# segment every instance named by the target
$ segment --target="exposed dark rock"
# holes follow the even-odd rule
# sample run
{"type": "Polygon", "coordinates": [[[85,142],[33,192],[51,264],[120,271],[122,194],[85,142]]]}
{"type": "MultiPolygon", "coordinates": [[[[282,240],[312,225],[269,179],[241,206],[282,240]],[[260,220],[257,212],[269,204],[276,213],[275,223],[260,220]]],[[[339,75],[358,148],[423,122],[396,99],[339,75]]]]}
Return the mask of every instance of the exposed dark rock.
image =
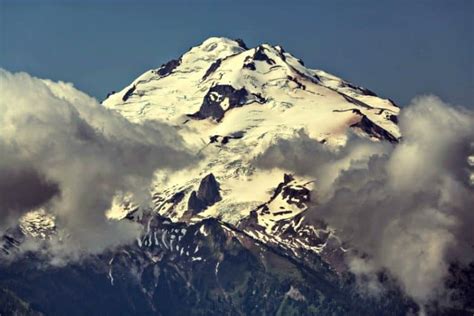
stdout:
{"type": "Polygon", "coordinates": [[[256,67],[254,62],[251,56],[247,56],[244,61],[243,68],[251,70],[256,70],[256,67]]]}
{"type": "Polygon", "coordinates": [[[284,188],[283,186],[282,196],[287,200],[288,204],[294,204],[298,206],[300,208],[304,208],[306,204],[306,203],[310,202],[310,192],[307,188],[300,186],[296,187],[292,187],[286,186],[284,188]]]}
{"type": "Polygon", "coordinates": [[[116,91],[112,91],[108,93],[107,94],[106,99],[110,97],[112,95],[116,93],[116,91]]]}
{"type": "Polygon", "coordinates": [[[275,199],[281,192],[284,186],[290,182],[294,180],[294,179],[293,175],[285,173],[283,182],[279,183],[273,194],[268,203],[269,203],[275,199]]]}
{"type": "Polygon", "coordinates": [[[258,103],[262,104],[268,101],[267,100],[267,99],[263,97],[260,93],[257,93],[253,94],[253,95],[258,103]]]}
{"type": "Polygon", "coordinates": [[[275,48],[278,52],[280,56],[280,58],[284,61],[286,61],[286,56],[283,54],[286,52],[283,47],[279,46],[276,46],[275,48]]]}
{"type": "Polygon", "coordinates": [[[242,49],[248,50],[248,48],[243,40],[239,38],[236,38],[238,39],[233,40],[239,44],[239,47],[244,48],[242,49]]]}
{"type": "Polygon", "coordinates": [[[261,231],[265,228],[258,224],[258,215],[257,210],[252,210],[248,216],[240,220],[239,224],[238,222],[238,227],[242,229],[249,230],[254,230],[261,231]]]}
{"type": "Polygon", "coordinates": [[[275,212],[274,215],[277,216],[281,215],[290,214],[293,212],[291,211],[277,211],[279,212],[275,212]]]}
{"type": "Polygon", "coordinates": [[[128,89],[124,95],[123,94],[122,101],[124,101],[125,102],[133,93],[136,89],[136,86],[134,85],[129,89],[128,89]]]}
{"type": "Polygon", "coordinates": [[[396,124],[398,124],[398,117],[395,115],[392,114],[388,116],[389,120],[396,124]]]}
{"type": "Polygon", "coordinates": [[[309,75],[302,72],[295,68],[296,67],[290,66],[292,70],[300,76],[305,78],[309,80],[314,83],[319,84],[321,81],[320,77],[318,75],[314,74],[309,75]]]}
{"type": "Polygon", "coordinates": [[[271,203],[280,193],[283,198],[287,200],[288,204],[294,204],[301,208],[305,207],[305,203],[309,202],[311,194],[310,195],[310,190],[304,187],[299,185],[295,186],[288,186],[288,184],[294,180],[293,175],[289,174],[284,174],[283,182],[279,183],[272,196],[266,204],[271,203]]]}
{"type": "MultiPolygon", "coordinates": [[[[258,214],[269,214],[270,212],[268,205],[269,204],[285,189],[290,182],[294,180],[294,179],[293,175],[284,173],[284,177],[283,182],[280,182],[270,198],[267,202],[262,204],[258,206],[255,210],[258,214]]],[[[289,191],[287,191],[287,196],[292,193],[289,191]]]]}
{"type": "Polygon", "coordinates": [[[186,194],[182,191],[180,191],[176,193],[170,198],[169,198],[167,202],[175,204],[177,204],[181,202],[185,195],[186,194]]]}
{"type": "Polygon", "coordinates": [[[266,54],[264,50],[265,50],[262,46],[258,46],[260,47],[257,47],[256,51],[253,56],[253,60],[260,61],[264,61],[268,64],[270,65],[274,65],[275,63],[275,61],[273,59],[269,58],[266,54]]]}
{"type": "Polygon", "coordinates": [[[388,98],[388,101],[394,106],[399,108],[399,106],[394,102],[396,101],[391,100],[393,99],[388,98]]]}
{"type": "Polygon", "coordinates": [[[202,78],[202,80],[204,80],[210,76],[213,73],[220,67],[222,61],[221,59],[217,59],[214,63],[212,63],[210,67],[207,70],[205,74],[202,78]]]}
{"type": "Polygon", "coordinates": [[[365,95],[373,96],[377,96],[374,92],[366,88],[353,85],[353,84],[347,82],[343,82],[341,83],[342,87],[348,87],[350,88],[358,91],[365,95]]]}
{"type": "Polygon", "coordinates": [[[196,214],[219,201],[222,199],[220,193],[220,186],[212,173],[211,173],[204,177],[201,181],[198,190],[192,192],[188,201],[188,211],[192,213],[192,214],[196,214]]]}
{"type": "Polygon", "coordinates": [[[215,143],[227,144],[230,140],[243,138],[245,132],[239,131],[226,136],[216,135],[212,135],[210,138],[210,144],[215,143]]]}
{"type": "Polygon", "coordinates": [[[286,184],[294,180],[294,179],[293,175],[289,174],[286,174],[285,172],[284,177],[284,182],[282,183],[286,184]]]}
{"type": "Polygon", "coordinates": [[[287,76],[287,79],[295,83],[296,85],[297,83],[297,88],[300,89],[305,90],[306,88],[306,86],[298,81],[297,79],[291,76],[287,76]]]}
{"type": "Polygon", "coordinates": [[[188,209],[192,214],[196,214],[207,208],[207,207],[206,203],[197,197],[197,195],[196,191],[192,191],[188,201],[188,209]]]}
{"type": "MultiPolygon", "coordinates": [[[[307,222],[306,218],[311,210],[303,210],[307,205],[310,200],[310,192],[306,187],[293,183],[294,177],[290,174],[285,174],[283,180],[275,190],[273,195],[267,202],[250,212],[249,216],[243,219],[238,223],[238,227],[247,232],[258,232],[257,235],[263,234],[267,234],[267,229],[259,224],[259,216],[276,216],[288,214],[292,214],[292,211],[282,207],[277,210],[274,209],[270,210],[268,206],[279,194],[289,204],[293,204],[302,209],[302,212],[293,217],[276,221],[274,226],[271,229],[271,235],[290,242],[297,240],[308,246],[321,247],[325,244],[329,237],[329,233],[327,234],[320,230],[318,231],[314,228],[325,230],[327,224],[315,220],[313,214],[311,217],[311,225],[307,222]]],[[[333,268],[340,273],[348,271],[344,259],[344,253],[340,248],[340,244],[335,245],[326,245],[321,256],[307,251],[305,247],[294,246],[291,251],[299,257],[310,266],[317,267],[328,264],[333,268]]],[[[272,238],[270,238],[267,244],[273,244],[272,238]]]]}
{"type": "Polygon", "coordinates": [[[229,85],[216,85],[209,89],[208,93],[205,96],[202,104],[199,111],[189,116],[200,119],[208,118],[212,118],[218,121],[222,119],[224,115],[225,111],[220,104],[226,99],[228,99],[228,107],[226,110],[237,107],[239,107],[246,103],[249,96],[249,94],[245,88],[235,89],[229,85]]]}
{"type": "Polygon", "coordinates": [[[138,207],[135,208],[129,211],[125,217],[125,219],[131,220],[133,221],[137,220],[140,216],[139,212],[137,212],[141,209],[138,207]]]}
{"type": "Polygon", "coordinates": [[[347,101],[363,108],[369,109],[373,109],[373,107],[367,104],[349,96],[343,93],[339,92],[338,93],[347,101]]]}
{"type": "Polygon", "coordinates": [[[393,143],[398,143],[398,139],[391,134],[387,131],[373,122],[364,115],[363,115],[360,121],[356,123],[351,125],[350,127],[355,128],[359,128],[367,134],[371,136],[382,140],[386,140],[393,143]]]}
{"type": "Polygon", "coordinates": [[[245,132],[243,131],[239,131],[235,132],[228,136],[231,138],[234,139],[240,139],[244,137],[245,132]]]}
{"type": "Polygon", "coordinates": [[[222,199],[219,192],[220,188],[219,184],[212,173],[211,173],[202,179],[197,193],[198,198],[206,203],[206,205],[210,206],[222,199]]]}
{"type": "Polygon", "coordinates": [[[230,137],[227,136],[223,137],[222,142],[222,144],[227,144],[229,142],[229,138],[230,137]]]}
{"type": "Polygon", "coordinates": [[[167,76],[172,73],[173,70],[178,67],[181,63],[181,58],[177,59],[174,59],[162,65],[156,72],[159,76],[163,77],[167,76]]]}
{"type": "Polygon", "coordinates": [[[214,135],[210,137],[210,142],[211,144],[217,142],[218,142],[218,138],[221,136],[218,135],[214,135]]]}

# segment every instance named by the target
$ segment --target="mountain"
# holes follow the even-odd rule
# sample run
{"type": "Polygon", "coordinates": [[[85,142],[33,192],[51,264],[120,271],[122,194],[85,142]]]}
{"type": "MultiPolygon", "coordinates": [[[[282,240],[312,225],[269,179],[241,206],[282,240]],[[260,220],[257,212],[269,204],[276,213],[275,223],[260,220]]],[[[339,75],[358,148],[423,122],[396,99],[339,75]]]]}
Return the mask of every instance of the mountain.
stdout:
{"type": "Polygon", "coordinates": [[[120,113],[133,122],[140,123],[156,120],[166,122],[176,127],[189,147],[200,156],[200,164],[184,174],[162,174],[163,181],[156,181],[153,197],[155,212],[176,221],[194,222],[206,218],[215,218],[239,227],[254,238],[267,244],[274,243],[290,252],[307,251],[321,256],[336,269],[343,269],[340,261],[344,250],[330,228],[305,224],[304,220],[315,179],[303,179],[280,171],[270,172],[256,168],[255,159],[277,141],[295,138],[303,134],[328,146],[337,147],[346,142],[349,130],[376,141],[397,142],[400,136],[396,118],[400,110],[392,101],[381,98],[371,91],[354,85],[323,71],[306,68],[302,61],[292,56],[281,47],[265,44],[249,49],[243,41],[224,38],[209,38],[200,45],[192,48],[178,59],[170,61],[155,69],[146,72],[121,91],[110,95],[102,104],[120,113]],[[209,177],[214,180],[208,184],[209,177]]]}
{"type": "Polygon", "coordinates": [[[55,217],[42,210],[32,211],[22,218],[18,227],[3,235],[0,246],[0,285],[0,314],[81,315],[85,314],[164,315],[403,315],[419,310],[416,304],[404,295],[389,276],[379,275],[389,290],[380,297],[365,296],[360,293],[354,277],[347,269],[344,259],[348,247],[326,223],[307,219],[311,203],[315,201],[316,180],[279,170],[259,168],[257,160],[267,149],[281,141],[305,137],[334,149],[347,142],[349,131],[377,142],[397,143],[401,137],[397,124],[400,110],[392,101],[379,97],[375,93],[320,70],[310,69],[281,47],[264,44],[251,49],[241,40],[213,37],[160,67],[146,72],[120,91],[110,93],[101,104],[138,124],[150,124],[159,121],[172,125],[182,137],[187,147],[199,157],[198,165],[180,172],[158,171],[152,188],[153,204],[149,207],[139,207],[126,195],[118,197],[107,215],[111,220],[134,221],[144,226],[144,233],[135,243],[62,266],[49,266],[41,253],[30,251],[12,263],[8,260],[28,238],[46,239],[56,232],[55,217]]]}

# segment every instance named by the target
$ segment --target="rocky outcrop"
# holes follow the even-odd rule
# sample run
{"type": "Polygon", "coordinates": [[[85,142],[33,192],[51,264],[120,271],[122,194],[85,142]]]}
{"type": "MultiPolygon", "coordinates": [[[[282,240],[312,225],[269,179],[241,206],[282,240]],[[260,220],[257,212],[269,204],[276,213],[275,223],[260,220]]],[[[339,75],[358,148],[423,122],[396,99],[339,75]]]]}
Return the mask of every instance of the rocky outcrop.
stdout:
{"type": "Polygon", "coordinates": [[[237,42],[239,46],[240,47],[244,49],[244,50],[248,50],[249,49],[246,44],[242,39],[238,38],[234,40],[236,41],[234,42],[237,42]]]}
{"type": "Polygon", "coordinates": [[[364,95],[373,96],[377,96],[377,94],[370,90],[366,88],[353,85],[353,84],[346,82],[342,82],[341,85],[341,87],[348,87],[354,90],[358,91],[364,95]]]}
{"type": "Polygon", "coordinates": [[[351,125],[350,127],[353,128],[358,128],[370,136],[381,140],[386,140],[392,143],[398,143],[399,140],[386,130],[376,124],[369,119],[366,115],[362,115],[362,117],[360,121],[351,125]]]}
{"type": "Polygon", "coordinates": [[[156,71],[157,74],[162,77],[165,77],[171,74],[175,68],[176,69],[181,63],[181,58],[177,59],[175,59],[171,60],[164,64],[157,70],[156,71]]]}
{"type": "Polygon", "coordinates": [[[206,79],[218,69],[221,64],[222,60],[221,59],[217,59],[216,61],[211,64],[211,65],[207,70],[202,79],[204,81],[206,79]]]}
{"type": "Polygon", "coordinates": [[[211,118],[219,121],[223,118],[225,111],[232,108],[239,107],[245,104],[249,96],[249,94],[245,88],[237,89],[234,88],[230,85],[217,85],[209,89],[208,93],[205,96],[202,104],[198,112],[190,116],[198,119],[211,118]]]}
{"type": "Polygon", "coordinates": [[[251,56],[247,56],[244,61],[243,67],[244,69],[248,69],[253,71],[256,70],[256,66],[251,56]]]}
{"type": "Polygon", "coordinates": [[[136,87],[134,84],[132,87],[128,89],[124,95],[122,97],[122,101],[124,101],[124,102],[128,100],[131,95],[132,95],[136,88],[136,87]]]}
{"type": "Polygon", "coordinates": [[[230,140],[234,140],[243,138],[244,136],[244,132],[240,131],[227,135],[223,136],[221,135],[214,135],[210,136],[210,144],[217,143],[219,143],[223,145],[227,144],[230,140]]]}
{"type": "Polygon", "coordinates": [[[265,50],[263,46],[258,46],[253,56],[253,59],[256,61],[263,61],[270,65],[274,65],[275,64],[275,60],[271,59],[265,52],[265,50]]]}
{"type": "Polygon", "coordinates": [[[188,211],[192,213],[193,215],[198,213],[207,208],[207,207],[206,203],[199,198],[197,197],[197,193],[196,191],[192,191],[188,201],[188,211]]]}
{"type": "Polygon", "coordinates": [[[201,182],[197,193],[197,197],[201,199],[203,201],[209,206],[221,200],[221,197],[219,191],[220,189],[219,184],[212,173],[211,173],[204,178],[203,178],[201,182]]]}
{"type": "Polygon", "coordinates": [[[202,211],[208,207],[214,204],[222,199],[220,192],[220,186],[212,173],[211,173],[202,179],[197,191],[192,191],[188,201],[188,213],[196,214],[202,211]]]}
{"type": "Polygon", "coordinates": [[[216,85],[210,88],[204,98],[201,106],[198,112],[188,115],[190,118],[201,119],[211,118],[217,121],[221,121],[227,111],[231,109],[241,107],[244,105],[253,101],[261,104],[266,102],[266,100],[262,95],[250,93],[244,88],[236,89],[230,85],[225,84],[223,85],[216,85]]]}

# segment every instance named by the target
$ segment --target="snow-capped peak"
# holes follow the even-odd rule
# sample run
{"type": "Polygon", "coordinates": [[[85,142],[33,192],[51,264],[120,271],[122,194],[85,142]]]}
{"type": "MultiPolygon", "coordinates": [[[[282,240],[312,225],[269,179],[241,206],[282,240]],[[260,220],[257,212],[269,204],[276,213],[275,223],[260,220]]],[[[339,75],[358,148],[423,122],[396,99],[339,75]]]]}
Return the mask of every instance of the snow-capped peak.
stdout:
{"type": "Polygon", "coordinates": [[[201,154],[204,158],[194,172],[163,176],[167,183],[157,181],[156,210],[174,218],[180,218],[186,213],[191,195],[205,176],[212,173],[220,184],[222,199],[198,214],[198,217],[215,216],[235,223],[247,215],[252,209],[268,200],[267,192],[277,185],[283,173],[269,175],[258,170],[251,164],[253,159],[278,140],[298,137],[302,133],[329,146],[338,146],[344,143],[349,129],[376,140],[385,140],[396,142],[400,135],[396,124],[399,108],[390,101],[379,97],[369,90],[356,86],[323,71],[308,68],[298,59],[279,46],[264,44],[249,49],[243,41],[219,37],[211,37],[188,51],[178,58],[146,72],[123,90],[112,95],[103,102],[104,106],[117,111],[132,121],[139,122],[155,120],[164,121],[177,127],[190,148],[201,154]],[[246,195],[243,186],[255,186],[254,181],[261,181],[262,177],[269,177],[246,195]],[[175,202],[178,195],[180,202],[175,202]]]}
{"type": "MultiPolygon", "coordinates": [[[[314,179],[294,179],[282,193],[272,198],[272,194],[279,186],[287,170],[261,170],[254,165],[255,159],[270,146],[280,140],[298,138],[303,134],[312,139],[330,146],[339,146],[345,143],[350,130],[377,141],[397,142],[400,135],[396,122],[399,108],[390,101],[379,97],[370,90],[354,85],[324,71],[307,68],[303,62],[278,46],[263,44],[249,49],[243,41],[217,37],[212,37],[177,58],[146,72],[120,91],[111,95],[103,103],[104,107],[117,111],[132,122],[161,121],[175,126],[190,149],[199,154],[202,159],[194,168],[171,174],[167,171],[157,173],[153,191],[153,211],[174,220],[193,222],[210,217],[219,219],[230,224],[237,224],[246,218],[256,215],[260,234],[270,234],[283,223],[301,223],[298,218],[305,209],[304,203],[294,203],[288,192],[302,192],[309,196],[311,190],[318,190],[311,184],[314,179]],[[208,199],[205,190],[212,191],[212,204],[208,199]]],[[[126,214],[115,209],[108,214],[119,214],[121,219],[126,214]]]]}
{"type": "Polygon", "coordinates": [[[377,126],[360,125],[361,129],[377,138],[381,137],[380,133],[373,133],[379,127],[388,132],[394,142],[400,135],[394,121],[399,110],[391,101],[379,98],[369,90],[355,86],[325,72],[306,68],[301,61],[285,51],[282,47],[263,44],[249,50],[241,40],[213,37],[192,48],[178,59],[172,60],[158,68],[146,72],[123,90],[108,97],[102,104],[116,110],[133,121],[158,120],[166,121],[172,124],[181,125],[190,117],[196,119],[210,118],[219,121],[223,118],[223,113],[235,107],[240,107],[245,104],[264,103],[274,114],[285,111],[304,100],[304,107],[311,106],[311,112],[319,110],[341,113],[332,115],[339,118],[351,111],[354,118],[350,123],[354,124],[366,117],[377,126]]]}

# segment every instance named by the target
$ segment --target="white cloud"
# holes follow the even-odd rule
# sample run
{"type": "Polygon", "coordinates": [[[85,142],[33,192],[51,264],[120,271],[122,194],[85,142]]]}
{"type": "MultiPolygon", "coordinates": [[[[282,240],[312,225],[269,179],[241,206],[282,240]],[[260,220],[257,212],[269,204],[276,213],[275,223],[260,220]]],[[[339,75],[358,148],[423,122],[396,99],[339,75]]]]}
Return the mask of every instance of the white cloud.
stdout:
{"type": "MultiPolygon", "coordinates": [[[[473,154],[474,128],[474,114],[466,109],[451,107],[432,95],[414,99],[410,105],[403,109],[400,118],[400,127],[403,137],[401,143],[395,146],[371,143],[365,140],[350,138],[345,147],[332,151],[307,137],[303,136],[293,141],[283,141],[271,148],[255,161],[259,166],[267,168],[279,167],[319,179],[318,199],[312,213],[313,217],[325,219],[344,240],[348,241],[357,249],[368,255],[364,261],[371,271],[362,270],[359,258],[352,258],[350,265],[356,274],[366,275],[373,272],[385,270],[396,278],[406,293],[422,305],[442,293],[450,262],[456,261],[465,263],[474,260],[472,249],[474,238],[471,230],[474,225],[474,215],[471,210],[474,203],[474,189],[470,181],[472,170],[467,157],[473,154]]],[[[375,288],[373,278],[368,278],[370,287],[375,288]]]]}
{"type": "Polygon", "coordinates": [[[119,115],[105,108],[94,99],[75,89],[71,84],[34,78],[25,73],[13,74],[0,69],[0,188],[1,192],[0,205],[1,217],[9,220],[0,223],[0,230],[5,228],[23,214],[33,208],[41,206],[56,215],[59,228],[65,238],[60,242],[56,238],[50,246],[60,255],[77,256],[84,252],[97,253],[109,247],[133,240],[140,230],[139,226],[130,222],[111,222],[106,219],[105,213],[116,193],[131,191],[135,200],[145,206],[149,201],[149,186],[155,170],[159,168],[180,169],[195,159],[183,148],[181,139],[172,127],[155,122],[139,125],[131,123],[119,115]]]}

